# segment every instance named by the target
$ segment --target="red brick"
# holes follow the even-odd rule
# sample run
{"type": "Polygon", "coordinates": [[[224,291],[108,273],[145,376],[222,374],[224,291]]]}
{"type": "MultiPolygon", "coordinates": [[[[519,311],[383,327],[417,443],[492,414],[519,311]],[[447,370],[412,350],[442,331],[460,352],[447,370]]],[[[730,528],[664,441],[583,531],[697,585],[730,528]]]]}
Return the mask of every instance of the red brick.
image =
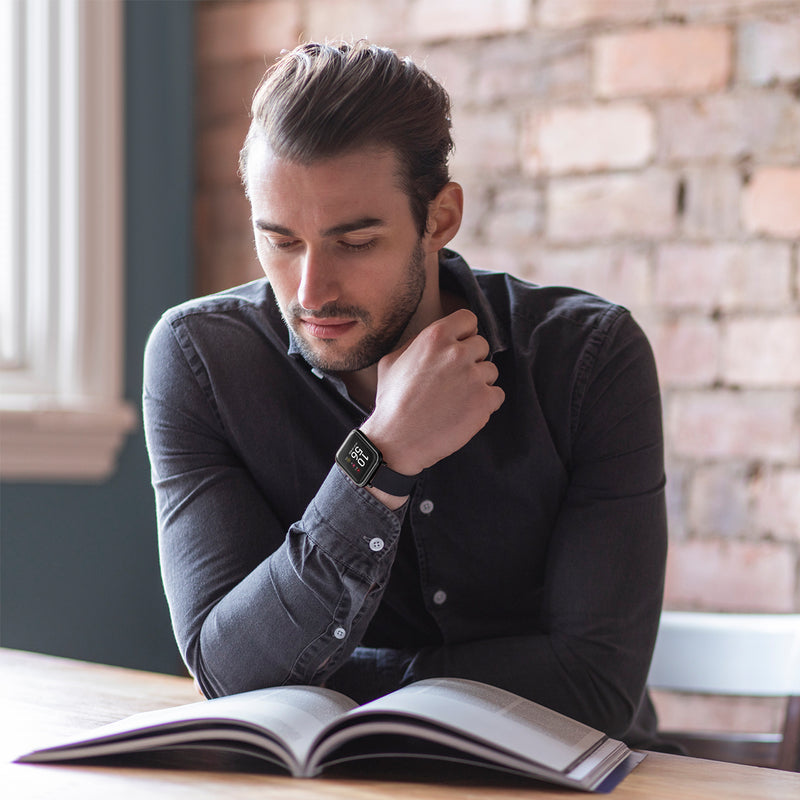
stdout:
{"type": "Polygon", "coordinates": [[[202,128],[214,125],[223,125],[232,118],[248,119],[253,95],[267,68],[264,57],[253,60],[198,66],[196,73],[196,91],[195,114],[198,126],[202,128]]]}
{"type": "Polygon", "coordinates": [[[666,454],[666,473],[667,477],[666,490],[666,505],[670,540],[674,540],[686,538],[689,532],[688,507],[688,493],[694,469],[690,461],[672,457],[672,453],[668,450],[666,454]]]}
{"type": "Polygon", "coordinates": [[[201,193],[206,197],[206,209],[204,222],[205,234],[211,239],[241,236],[248,239],[252,238],[251,212],[250,205],[245,195],[243,185],[232,185],[201,193]]]}
{"type": "Polygon", "coordinates": [[[680,229],[684,237],[704,239],[723,239],[738,238],[740,231],[740,204],[741,178],[738,166],[720,165],[695,166],[686,168],[681,172],[684,188],[683,208],[680,217],[680,229]]]}
{"type": "Polygon", "coordinates": [[[460,48],[443,45],[431,45],[425,49],[424,54],[417,62],[440,82],[447,91],[454,107],[468,106],[475,99],[475,77],[473,73],[475,65],[475,55],[471,48],[460,48]]]}
{"type": "Polygon", "coordinates": [[[579,178],[552,179],[549,183],[547,233],[551,239],[571,242],[605,240],[630,236],[659,237],[669,236],[675,230],[675,207],[676,185],[675,177],[667,172],[655,169],[635,174],[617,174],[579,178]]]}
{"type": "Polygon", "coordinates": [[[209,5],[199,4],[196,25],[196,36],[198,59],[201,64],[241,61],[254,58],[273,57],[283,49],[289,49],[298,43],[300,6],[293,0],[260,0],[256,2],[244,2],[238,1],[209,5]]]}
{"type": "Polygon", "coordinates": [[[745,227],[752,232],[759,232],[779,237],[800,238],[800,167],[762,167],[756,171],[743,193],[742,204],[742,213],[745,227]]]}
{"type": "Polygon", "coordinates": [[[786,702],[785,698],[767,698],[689,695],[661,690],[650,690],[658,715],[660,727],[664,730],[696,731],[701,732],[718,731],[728,733],[778,733],[782,731],[786,702]]]}
{"type": "Polygon", "coordinates": [[[477,237],[462,236],[460,232],[450,246],[463,255],[473,268],[505,272],[527,280],[531,280],[531,268],[530,261],[533,256],[532,249],[501,245],[494,243],[489,244],[477,237]]]}
{"type": "Polygon", "coordinates": [[[751,309],[782,309],[793,303],[791,280],[791,247],[785,243],[752,242],[740,244],[720,243],[711,245],[684,243],[662,245],[658,253],[655,289],[656,303],[661,306],[676,309],[696,309],[710,312],[715,310],[732,311],[751,309]]]}
{"type": "Polygon", "coordinates": [[[648,326],[647,331],[655,356],[662,387],[711,385],[719,375],[720,341],[719,326],[706,317],[690,317],[685,315],[679,318],[652,323],[648,326]]]}
{"type": "Polygon", "coordinates": [[[452,161],[452,173],[456,181],[461,175],[480,174],[517,171],[517,144],[515,120],[510,112],[502,110],[486,111],[482,113],[461,110],[454,112],[453,135],[455,142],[455,151],[452,161]]]}
{"type": "Polygon", "coordinates": [[[248,239],[242,237],[222,238],[212,241],[203,255],[204,267],[198,274],[196,284],[196,292],[201,295],[212,293],[262,277],[263,273],[260,267],[251,235],[248,239]]]}
{"type": "Polygon", "coordinates": [[[502,187],[494,194],[490,207],[484,219],[484,234],[487,241],[508,246],[526,247],[534,237],[541,233],[543,222],[542,200],[541,191],[535,186],[525,184],[502,187]]]}
{"type": "Polygon", "coordinates": [[[777,22],[764,20],[750,21],[740,26],[738,41],[738,70],[741,79],[755,85],[765,86],[774,81],[791,81],[800,77],[800,20],[795,9],[796,18],[777,22]]]}
{"type": "Polygon", "coordinates": [[[408,39],[410,32],[407,25],[407,11],[406,4],[401,2],[385,3],[376,3],[372,0],[310,0],[307,4],[302,33],[303,41],[336,40],[350,40],[366,38],[377,44],[385,45],[408,39]]]}
{"type": "Polygon", "coordinates": [[[753,485],[755,528],[764,535],[770,535],[780,540],[800,542],[800,469],[772,470],[760,473],[754,481],[753,485]]]}
{"type": "Polygon", "coordinates": [[[573,172],[600,171],[643,166],[649,162],[655,149],[655,127],[652,115],[644,104],[620,103],[611,105],[559,106],[540,113],[534,113],[528,118],[522,164],[528,171],[558,174],[573,172]]]}
{"type": "Polygon", "coordinates": [[[563,285],[576,287],[599,295],[614,302],[624,305],[634,311],[647,306],[651,297],[650,268],[648,257],[644,251],[631,247],[591,247],[576,249],[545,249],[538,258],[531,278],[541,284],[563,285]]]}
{"type": "Polygon", "coordinates": [[[665,0],[664,14],[669,17],[675,16],[689,20],[721,19],[726,20],[751,12],[780,10],[781,5],[790,13],[794,10],[793,6],[796,0],[665,0]]]}
{"type": "Polygon", "coordinates": [[[238,159],[249,125],[249,120],[245,118],[238,121],[200,131],[196,143],[197,174],[198,189],[210,186],[227,187],[238,185],[240,181],[238,170],[238,159]]]}
{"type": "Polygon", "coordinates": [[[458,235],[460,241],[466,241],[474,239],[482,234],[491,204],[491,197],[493,193],[488,190],[480,176],[466,175],[457,177],[458,183],[462,186],[464,195],[464,207],[461,225],[458,235]]]}
{"type": "Polygon", "coordinates": [[[751,525],[748,485],[748,472],[745,464],[727,462],[697,467],[691,481],[688,502],[688,512],[689,524],[694,532],[710,537],[737,537],[748,533],[751,525]]]}
{"type": "Polygon", "coordinates": [[[717,156],[729,158],[739,156],[747,150],[746,125],[747,103],[727,94],[715,94],[709,96],[689,99],[681,98],[666,99],[658,105],[658,118],[661,137],[661,156],[671,161],[706,160],[717,156]]]}
{"type": "Polygon", "coordinates": [[[724,327],[722,376],[725,383],[747,387],[800,387],[800,316],[738,318],[727,321],[724,327]]]}
{"type": "Polygon", "coordinates": [[[471,37],[479,37],[518,32],[526,30],[529,20],[529,8],[530,4],[528,0],[437,0],[433,2],[426,0],[413,0],[409,12],[409,27],[421,41],[430,41],[471,37]]]}
{"type": "Polygon", "coordinates": [[[668,555],[664,605],[674,608],[746,612],[788,612],[794,610],[795,574],[795,558],[792,546],[767,542],[746,542],[719,540],[691,540],[671,542],[668,555]]]}
{"type": "Polygon", "coordinates": [[[590,60],[587,42],[569,37],[543,36],[541,31],[532,30],[524,37],[502,37],[482,43],[477,62],[477,69],[471,96],[473,101],[492,105],[503,99],[515,99],[527,105],[536,100],[546,99],[552,101],[584,101],[589,98],[590,74],[590,60]]]}
{"type": "Polygon", "coordinates": [[[699,27],[667,26],[661,28],[598,36],[594,42],[595,70],[595,88],[600,96],[609,97],[656,94],[661,95],[707,92],[724,88],[731,75],[731,33],[725,27],[699,27]]]}
{"type": "Polygon", "coordinates": [[[800,135],[800,104],[788,90],[781,89],[766,91],[749,90],[690,99],[668,99],[659,104],[659,128],[661,135],[661,155],[669,161],[682,162],[694,162],[702,160],[736,159],[749,156],[768,163],[790,162],[798,158],[800,135]]]}
{"type": "Polygon", "coordinates": [[[561,28],[606,21],[636,23],[650,20],[655,16],[659,4],[657,0],[568,0],[541,0],[539,4],[539,23],[545,26],[561,28]]]}
{"type": "Polygon", "coordinates": [[[698,459],[714,459],[737,458],[794,462],[800,457],[800,433],[797,416],[797,399],[792,391],[738,391],[717,390],[713,391],[677,391],[671,394],[665,407],[666,436],[674,455],[698,459]]]}

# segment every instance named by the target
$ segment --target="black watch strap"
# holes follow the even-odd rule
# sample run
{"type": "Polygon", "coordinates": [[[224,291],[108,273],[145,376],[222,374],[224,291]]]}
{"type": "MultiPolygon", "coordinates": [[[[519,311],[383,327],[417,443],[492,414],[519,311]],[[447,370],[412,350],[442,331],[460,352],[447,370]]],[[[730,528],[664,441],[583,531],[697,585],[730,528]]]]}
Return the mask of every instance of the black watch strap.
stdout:
{"type": "Polygon", "coordinates": [[[381,462],[377,470],[370,481],[369,485],[391,495],[402,497],[411,494],[418,478],[418,475],[410,476],[397,472],[388,467],[385,462],[381,462]]]}
{"type": "Polygon", "coordinates": [[[408,476],[394,471],[384,462],[380,451],[361,430],[355,428],[348,436],[336,454],[336,461],[346,474],[360,487],[371,486],[392,495],[401,497],[411,494],[419,475],[408,476]]]}

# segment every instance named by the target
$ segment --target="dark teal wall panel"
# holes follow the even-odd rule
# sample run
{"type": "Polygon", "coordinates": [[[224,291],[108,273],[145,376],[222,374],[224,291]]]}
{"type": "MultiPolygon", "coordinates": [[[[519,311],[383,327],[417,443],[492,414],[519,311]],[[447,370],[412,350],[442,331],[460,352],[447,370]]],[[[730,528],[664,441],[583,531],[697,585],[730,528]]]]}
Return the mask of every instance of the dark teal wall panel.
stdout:
{"type": "MultiPolygon", "coordinates": [[[[141,424],[127,440],[115,475],[101,485],[5,483],[0,486],[0,641],[2,645],[108,663],[164,671],[180,670],[180,662],[172,637],[158,569],[154,508],[141,424]]],[[[193,3],[136,0],[125,5],[126,85],[126,278],[125,393],[133,404],[140,406],[142,352],[147,335],[163,309],[188,297],[192,281],[191,217],[193,160],[192,117],[193,69],[193,3]]]]}

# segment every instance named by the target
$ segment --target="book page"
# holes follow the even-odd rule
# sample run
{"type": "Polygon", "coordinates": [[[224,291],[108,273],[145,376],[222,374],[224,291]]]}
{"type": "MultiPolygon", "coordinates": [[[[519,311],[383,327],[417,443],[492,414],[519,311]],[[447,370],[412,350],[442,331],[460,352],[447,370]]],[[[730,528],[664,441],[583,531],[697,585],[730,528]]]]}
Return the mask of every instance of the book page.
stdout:
{"type": "Polygon", "coordinates": [[[225,726],[251,732],[247,737],[233,737],[254,742],[259,736],[278,743],[280,748],[270,747],[273,752],[284,752],[293,772],[298,771],[298,765],[304,762],[310,745],[324,727],[346,712],[356,707],[356,703],[338,692],[317,687],[286,686],[270,688],[198,702],[182,706],[137,714],[94,730],[89,735],[37,752],[37,756],[51,750],[54,756],[71,757],[85,757],[92,754],[90,748],[92,744],[116,742],[115,752],[125,752],[125,742],[137,742],[135,749],[142,749],[148,739],[155,748],[161,744],[177,745],[182,742],[198,742],[212,734],[219,742],[224,740],[225,726]]]}
{"type": "Polygon", "coordinates": [[[421,681],[364,705],[347,715],[354,717],[376,712],[391,712],[426,720],[434,724],[463,732],[475,739],[558,771],[565,772],[586,753],[606,737],[603,733],[533,702],[498,688],[463,679],[441,678],[421,681]]]}

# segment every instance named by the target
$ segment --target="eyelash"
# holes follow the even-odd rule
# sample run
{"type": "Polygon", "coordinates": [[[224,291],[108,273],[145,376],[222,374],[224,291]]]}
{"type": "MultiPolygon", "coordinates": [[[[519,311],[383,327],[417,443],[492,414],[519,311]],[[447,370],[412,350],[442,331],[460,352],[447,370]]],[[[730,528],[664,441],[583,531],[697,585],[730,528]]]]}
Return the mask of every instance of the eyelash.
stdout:
{"type": "Polygon", "coordinates": [[[267,237],[265,237],[266,242],[271,249],[280,251],[282,250],[286,250],[292,247],[296,243],[293,241],[284,241],[286,240],[276,241],[272,240],[267,237]]]}
{"type": "MultiPolygon", "coordinates": [[[[351,252],[363,252],[368,250],[375,246],[377,240],[373,239],[366,242],[360,243],[349,243],[341,240],[339,244],[345,249],[351,252]]],[[[296,242],[292,240],[288,241],[276,241],[266,238],[267,243],[269,247],[275,250],[281,251],[290,249],[296,242]]]]}
{"type": "Polygon", "coordinates": [[[341,245],[346,249],[353,252],[362,252],[370,249],[376,244],[376,240],[373,239],[362,243],[350,243],[342,241],[341,245]]]}

